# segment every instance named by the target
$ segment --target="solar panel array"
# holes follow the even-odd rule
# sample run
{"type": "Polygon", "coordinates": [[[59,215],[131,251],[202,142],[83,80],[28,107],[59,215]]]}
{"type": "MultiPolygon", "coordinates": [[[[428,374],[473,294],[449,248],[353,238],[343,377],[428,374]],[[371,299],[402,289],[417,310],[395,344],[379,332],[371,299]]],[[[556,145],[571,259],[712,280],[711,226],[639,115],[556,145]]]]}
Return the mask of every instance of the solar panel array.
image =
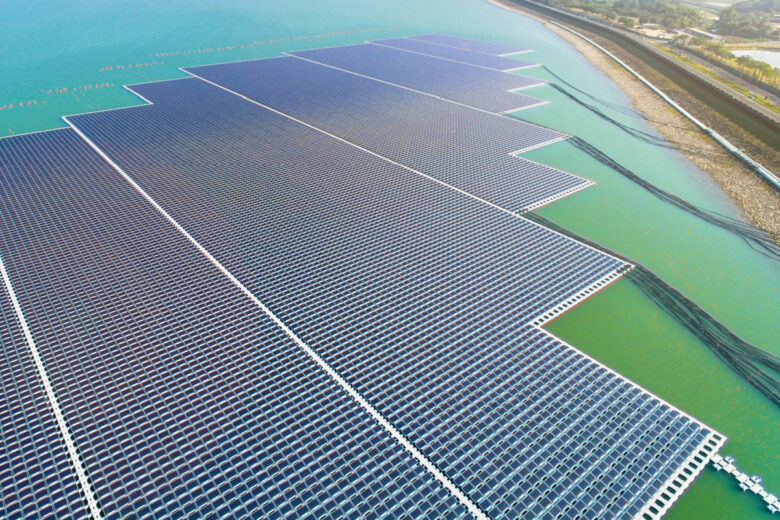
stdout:
{"type": "Polygon", "coordinates": [[[501,113],[541,104],[545,102],[537,98],[517,94],[509,91],[546,84],[541,80],[475,66],[468,64],[371,44],[356,45],[292,52],[291,55],[367,76],[477,108],[497,113],[501,113]]]}
{"type": "MultiPolygon", "coordinates": [[[[153,105],[68,117],[71,129],[0,139],[0,251],[105,518],[256,517],[319,518],[468,518],[470,512],[490,518],[632,518],[647,507],[690,462],[723,438],[601,366],[538,327],[539,318],[567,308],[629,267],[623,262],[511,214],[585,185],[583,179],[508,155],[509,150],[552,142],[562,134],[295,58],[287,57],[197,69],[271,109],[195,77],[131,87],[153,105]]],[[[80,518],[88,514],[30,361],[12,309],[2,306],[1,334],[14,376],[0,411],[25,403],[24,419],[14,419],[10,442],[1,441],[0,473],[22,498],[0,501],[10,518],[26,507],[70,512],[80,518]],[[18,471],[20,449],[58,469],[45,474],[18,471]],[[30,425],[49,434],[28,442],[30,425]]],[[[486,53],[506,50],[474,43],[460,44],[486,53]]]]}
{"type": "Polygon", "coordinates": [[[537,65],[531,62],[523,61],[512,58],[492,55],[467,50],[444,46],[410,38],[394,38],[373,41],[369,43],[393,48],[459,62],[500,71],[508,71],[531,67],[537,65]]]}
{"type": "MultiPolygon", "coordinates": [[[[252,288],[250,279],[280,278],[272,287],[282,287],[293,270],[297,284],[323,293],[305,298],[304,304],[332,306],[325,294],[338,294],[326,284],[330,278],[337,287],[350,278],[350,290],[364,302],[371,295],[385,295],[374,310],[423,306],[414,300],[398,301],[387,292],[394,286],[406,293],[441,295],[448,291],[455,302],[492,314],[507,312],[512,321],[527,322],[611,273],[626,266],[624,262],[473,199],[324,134],[194,78],[131,87],[154,105],[133,109],[72,116],[68,118],[233,272],[244,272],[244,265],[234,265],[218,253],[240,253],[261,272],[238,278],[252,288]],[[280,236],[289,236],[287,246],[305,252],[305,264],[294,270],[296,258],[288,254],[265,259],[265,255],[280,236]],[[233,230],[254,244],[240,242],[228,247],[212,240],[227,240],[233,230]],[[482,295],[485,285],[503,288],[503,294],[482,295]],[[412,261],[420,277],[403,276],[412,261]],[[436,275],[444,270],[459,281],[449,289],[455,280],[436,275]],[[187,161],[170,154],[171,150],[184,151],[187,161]],[[262,189],[262,205],[255,197],[236,194],[253,194],[262,189]],[[459,237],[449,247],[440,237],[459,237]],[[328,277],[327,266],[339,266],[328,277]],[[320,248],[329,257],[317,257],[320,248]],[[297,222],[314,221],[301,228],[297,222]],[[208,208],[208,214],[199,214],[200,208],[208,208]]],[[[360,306],[341,305],[338,312],[361,312],[360,306]]],[[[382,329],[372,317],[366,323],[374,332],[382,329]]],[[[289,318],[308,316],[311,312],[298,309],[289,318]]],[[[452,321],[449,316],[434,316],[433,322],[452,321]]],[[[356,316],[337,321],[354,322],[356,316]]]]}
{"type": "Polygon", "coordinates": [[[515,212],[521,212],[542,201],[554,198],[563,191],[587,187],[590,181],[556,169],[518,157],[510,156],[512,152],[530,149],[565,139],[566,134],[511,118],[482,112],[423,94],[292,57],[283,57],[186,69],[194,74],[352,143],[515,212]]]}
{"type": "Polygon", "coordinates": [[[461,38],[442,34],[429,34],[425,35],[410,36],[409,38],[439,45],[492,55],[502,56],[527,52],[527,49],[523,49],[515,47],[488,42],[461,38]]]}
{"type": "MultiPolygon", "coordinates": [[[[289,517],[294,518],[465,518],[465,510],[246,296],[216,269],[128,183],[70,129],[0,140],[1,165],[0,244],[19,298],[58,395],[106,519],[147,518],[289,517]]],[[[61,484],[74,481],[43,466],[46,478],[61,484]]],[[[35,373],[26,372],[19,383],[36,388],[35,373]]],[[[19,517],[12,503],[7,517],[19,517]]],[[[36,464],[26,452],[26,464],[36,464]]]]}
{"type": "Polygon", "coordinates": [[[0,292],[0,399],[0,514],[3,518],[84,519],[88,517],[85,503],[75,479],[55,421],[52,415],[18,319],[12,307],[9,293],[4,284],[0,292]]]}

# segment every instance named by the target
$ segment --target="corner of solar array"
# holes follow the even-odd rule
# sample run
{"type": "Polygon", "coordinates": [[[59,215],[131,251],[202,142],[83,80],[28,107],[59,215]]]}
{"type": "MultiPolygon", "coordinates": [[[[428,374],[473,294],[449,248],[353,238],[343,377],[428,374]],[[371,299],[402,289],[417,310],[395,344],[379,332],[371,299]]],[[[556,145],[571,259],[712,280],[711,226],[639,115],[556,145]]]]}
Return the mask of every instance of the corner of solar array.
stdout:
{"type": "Polygon", "coordinates": [[[718,453],[728,439],[717,431],[711,431],[698,447],[668,479],[664,484],[647,502],[644,508],[632,520],[658,520],[664,516],[691,485],[701,474],[704,469],[718,453]]]}

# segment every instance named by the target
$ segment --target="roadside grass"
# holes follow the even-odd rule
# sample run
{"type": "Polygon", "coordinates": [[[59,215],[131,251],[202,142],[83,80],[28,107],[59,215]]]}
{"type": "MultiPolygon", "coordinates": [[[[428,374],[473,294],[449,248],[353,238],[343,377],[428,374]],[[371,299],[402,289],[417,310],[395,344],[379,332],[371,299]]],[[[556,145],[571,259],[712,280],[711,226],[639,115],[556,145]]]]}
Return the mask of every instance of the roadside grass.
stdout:
{"type": "MultiPolygon", "coordinates": [[[[721,76],[710,69],[670,50],[664,47],[655,45],[657,48],[692,67],[699,71],[704,73],[722,83],[743,96],[750,98],[751,91],[721,76]]],[[[751,99],[760,105],[776,113],[780,114],[780,107],[765,99],[759,96],[753,96],[751,99]]]]}

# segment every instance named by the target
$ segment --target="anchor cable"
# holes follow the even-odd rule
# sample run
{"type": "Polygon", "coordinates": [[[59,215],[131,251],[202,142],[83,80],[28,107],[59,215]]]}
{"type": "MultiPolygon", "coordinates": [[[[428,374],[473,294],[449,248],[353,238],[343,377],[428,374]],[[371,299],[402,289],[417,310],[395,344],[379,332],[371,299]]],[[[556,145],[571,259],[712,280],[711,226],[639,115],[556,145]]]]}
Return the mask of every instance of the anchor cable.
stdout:
{"type": "Polygon", "coordinates": [[[535,213],[525,213],[523,217],[632,264],[636,267],[624,275],[661,309],[695,336],[722,362],[776,405],[780,407],[780,357],[755,346],[738,336],[710,314],[644,266],[597,243],[578,235],[542,216],[535,213]]]}

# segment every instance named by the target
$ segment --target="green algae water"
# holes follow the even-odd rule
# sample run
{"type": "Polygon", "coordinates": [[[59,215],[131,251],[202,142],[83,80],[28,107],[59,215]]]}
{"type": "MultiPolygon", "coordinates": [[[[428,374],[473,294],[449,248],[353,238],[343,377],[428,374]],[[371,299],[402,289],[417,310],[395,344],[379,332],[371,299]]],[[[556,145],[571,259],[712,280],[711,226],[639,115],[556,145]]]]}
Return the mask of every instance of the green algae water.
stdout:
{"type": "MultiPolygon", "coordinates": [[[[361,42],[365,40],[437,32],[534,49],[520,58],[543,63],[568,81],[598,97],[629,108],[628,97],[564,41],[537,22],[479,0],[362,2],[348,0],[283,2],[245,1],[218,3],[200,1],[89,1],[66,3],[42,0],[4,4],[0,27],[0,136],[64,126],[62,115],[140,104],[122,85],[184,76],[177,67],[276,56],[284,51],[361,42]]],[[[596,185],[538,210],[540,214],[569,229],[646,265],[745,339],[775,354],[780,353],[780,270],[777,263],[755,251],[741,239],[661,201],[564,141],[529,153],[524,156],[597,181],[596,185]]],[[[761,474],[769,491],[780,492],[780,410],[724,366],[688,332],[661,311],[627,280],[621,280],[547,326],[552,332],[729,437],[723,453],[732,454],[743,471],[761,474]]],[[[516,113],[515,117],[575,134],[593,144],[652,183],[699,206],[731,216],[740,214],[713,182],[677,152],[640,142],[550,87],[538,87],[523,92],[548,100],[552,103],[516,113]]],[[[666,516],[671,519],[750,519],[770,516],[754,494],[742,495],[733,480],[708,468],[666,516]]],[[[604,108],[616,120],[652,133],[646,122],[604,108]]],[[[522,70],[522,74],[551,79],[542,68],[522,70]]]]}

